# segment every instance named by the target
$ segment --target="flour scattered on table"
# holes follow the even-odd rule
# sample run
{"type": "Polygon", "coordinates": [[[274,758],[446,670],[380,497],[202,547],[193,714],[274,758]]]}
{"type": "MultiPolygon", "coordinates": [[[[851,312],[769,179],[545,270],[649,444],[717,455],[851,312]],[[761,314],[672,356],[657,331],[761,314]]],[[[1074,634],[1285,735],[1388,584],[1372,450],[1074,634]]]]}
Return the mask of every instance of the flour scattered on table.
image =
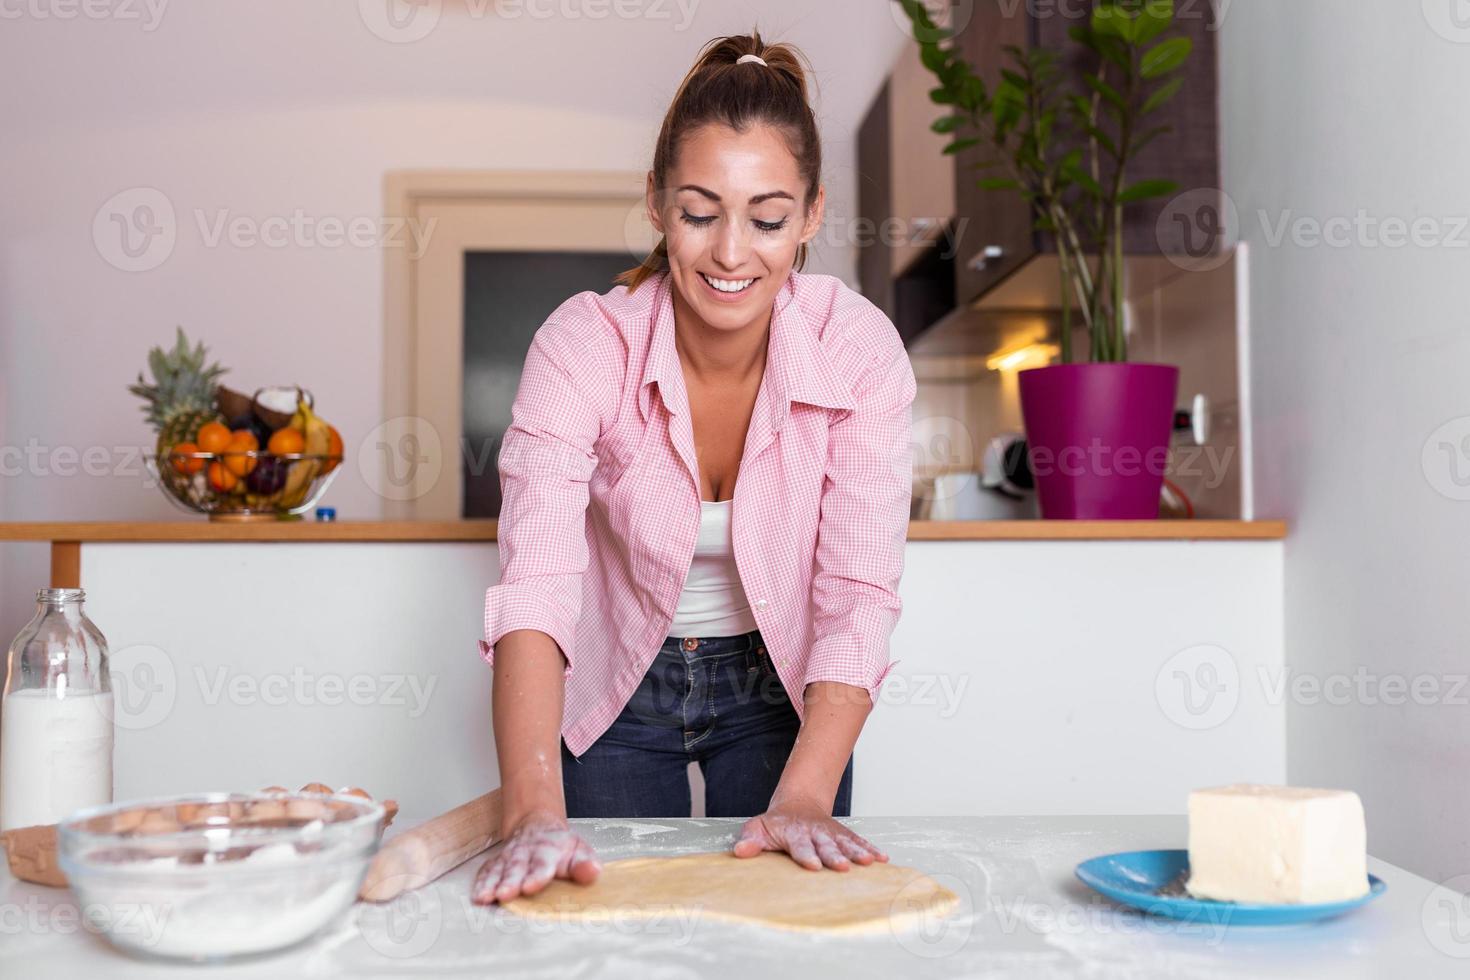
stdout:
{"type": "Polygon", "coordinates": [[[673,832],[679,828],[667,825],[621,820],[600,820],[593,824],[593,830],[599,832],[620,828],[629,830],[633,838],[638,839],[652,835],[673,832]]]}

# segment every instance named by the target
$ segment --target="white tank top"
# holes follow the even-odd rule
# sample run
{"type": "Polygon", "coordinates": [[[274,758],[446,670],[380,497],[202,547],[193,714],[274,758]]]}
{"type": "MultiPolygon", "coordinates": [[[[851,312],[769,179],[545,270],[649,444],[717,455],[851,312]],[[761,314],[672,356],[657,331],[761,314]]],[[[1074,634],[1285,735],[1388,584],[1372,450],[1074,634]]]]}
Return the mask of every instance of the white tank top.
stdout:
{"type": "Polygon", "coordinates": [[[740,582],[733,554],[731,522],[731,500],[717,502],[701,501],[701,524],[691,565],[667,635],[682,637],[706,637],[738,635],[758,629],[745,592],[740,582]]]}

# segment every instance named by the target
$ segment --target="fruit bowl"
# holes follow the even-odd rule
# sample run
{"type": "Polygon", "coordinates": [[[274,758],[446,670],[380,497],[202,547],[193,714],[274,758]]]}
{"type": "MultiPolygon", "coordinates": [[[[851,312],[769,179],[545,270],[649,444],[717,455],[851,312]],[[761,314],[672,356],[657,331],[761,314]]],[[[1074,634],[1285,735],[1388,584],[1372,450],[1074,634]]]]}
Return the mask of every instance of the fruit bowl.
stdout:
{"type": "Polygon", "coordinates": [[[215,521],[246,521],[284,519],[298,516],[312,509],[335,477],[343,458],[342,454],[276,453],[261,450],[208,452],[176,450],[148,458],[149,469],[174,503],[189,512],[206,514],[215,521]]]}

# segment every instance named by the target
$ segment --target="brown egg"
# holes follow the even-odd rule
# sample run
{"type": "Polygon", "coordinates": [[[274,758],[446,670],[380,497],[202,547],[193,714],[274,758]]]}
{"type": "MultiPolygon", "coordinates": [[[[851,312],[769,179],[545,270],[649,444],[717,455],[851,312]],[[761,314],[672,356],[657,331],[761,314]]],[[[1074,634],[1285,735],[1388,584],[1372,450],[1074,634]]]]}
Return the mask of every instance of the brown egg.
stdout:
{"type": "Polygon", "coordinates": [[[358,797],[365,799],[372,800],[372,796],[366,791],[359,787],[342,787],[337,792],[342,795],[348,795],[358,797]]]}
{"type": "Polygon", "coordinates": [[[141,833],[150,834],[162,834],[178,832],[181,828],[179,821],[166,811],[158,809],[147,810],[137,830],[141,833]]]}
{"type": "Polygon", "coordinates": [[[150,811],[138,808],[134,808],[117,813],[112,820],[112,833],[127,833],[135,831],[139,828],[150,811]]]}
{"type": "Polygon", "coordinates": [[[328,785],[318,782],[313,782],[303,786],[300,791],[304,793],[316,793],[330,795],[334,792],[328,785]]]}
{"type": "Polygon", "coordinates": [[[271,786],[263,789],[259,792],[266,793],[287,793],[290,791],[283,786],[271,786]]]}
{"type": "Polygon", "coordinates": [[[287,800],[286,807],[286,816],[294,820],[313,820],[322,818],[326,812],[322,801],[310,798],[287,800]]]}
{"type": "Polygon", "coordinates": [[[267,822],[279,820],[287,816],[287,801],[271,799],[255,800],[250,807],[250,818],[252,822],[267,822]]]}
{"type": "Polygon", "coordinates": [[[217,802],[213,803],[196,805],[194,816],[194,821],[201,824],[209,825],[222,823],[228,820],[230,813],[230,808],[228,802],[217,802]]]}

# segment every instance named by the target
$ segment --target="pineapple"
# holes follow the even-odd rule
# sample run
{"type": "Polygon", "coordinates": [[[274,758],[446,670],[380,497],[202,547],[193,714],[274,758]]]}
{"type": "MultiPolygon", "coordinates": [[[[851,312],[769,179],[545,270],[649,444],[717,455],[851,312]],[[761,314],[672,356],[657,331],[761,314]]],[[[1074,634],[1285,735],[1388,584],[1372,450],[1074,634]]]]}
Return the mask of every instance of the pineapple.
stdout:
{"type": "Polygon", "coordinates": [[[149,386],[140,372],[137,383],[127,389],[145,400],[144,412],[149,422],[159,434],[156,452],[165,456],[177,443],[192,441],[200,426],[218,418],[216,403],[217,380],[226,370],[217,363],[206,366],[207,349],[201,344],[190,347],[180,327],[172,352],[157,346],[150,351],[147,360],[155,383],[149,386]]]}

